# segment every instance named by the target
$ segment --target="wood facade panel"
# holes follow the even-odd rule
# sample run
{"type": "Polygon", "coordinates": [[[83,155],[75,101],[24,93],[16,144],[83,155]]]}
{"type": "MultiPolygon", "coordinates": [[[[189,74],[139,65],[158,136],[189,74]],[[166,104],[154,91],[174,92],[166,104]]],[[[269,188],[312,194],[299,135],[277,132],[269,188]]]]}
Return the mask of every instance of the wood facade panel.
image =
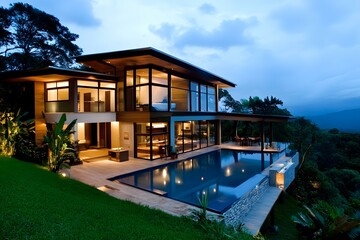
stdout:
{"type": "Polygon", "coordinates": [[[42,82],[35,82],[34,85],[34,94],[35,114],[35,130],[36,134],[35,141],[37,145],[41,145],[43,141],[43,137],[45,136],[47,131],[46,126],[45,120],[43,116],[43,112],[45,112],[45,105],[44,98],[45,100],[44,83],[42,82]]]}

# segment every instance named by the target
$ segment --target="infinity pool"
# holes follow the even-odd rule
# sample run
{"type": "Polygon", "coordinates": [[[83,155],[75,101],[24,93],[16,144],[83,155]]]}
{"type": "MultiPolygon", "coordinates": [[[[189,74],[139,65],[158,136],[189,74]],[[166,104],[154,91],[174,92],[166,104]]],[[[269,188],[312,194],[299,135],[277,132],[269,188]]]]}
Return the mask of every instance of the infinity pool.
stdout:
{"type": "MultiPolygon", "coordinates": [[[[208,194],[208,210],[221,213],[228,209],[239,197],[239,186],[249,178],[261,172],[261,153],[248,153],[222,149],[194,157],[190,159],[177,162],[172,162],[164,165],[114,177],[108,180],[115,181],[155,193],[173,199],[197,206],[199,205],[199,195],[208,194]]],[[[270,154],[265,154],[265,168],[269,165],[270,154]]],[[[273,162],[279,157],[279,154],[273,153],[273,162]]]]}

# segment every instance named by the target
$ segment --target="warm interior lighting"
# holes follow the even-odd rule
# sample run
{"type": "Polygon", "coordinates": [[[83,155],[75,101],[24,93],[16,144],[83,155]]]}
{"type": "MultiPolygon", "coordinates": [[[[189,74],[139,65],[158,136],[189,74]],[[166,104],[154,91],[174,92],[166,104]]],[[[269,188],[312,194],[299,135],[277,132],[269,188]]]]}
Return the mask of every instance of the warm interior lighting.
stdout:
{"type": "Polygon", "coordinates": [[[164,128],[166,126],[165,123],[153,123],[152,126],[154,128],[164,128]]]}
{"type": "Polygon", "coordinates": [[[163,179],[164,178],[168,177],[167,176],[167,170],[165,167],[162,172],[163,179]]]}
{"type": "Polygon", "coordinates": [[[66,177],[67,177],[67,175],[64,171],[63,173],[62,171],[61,176],[66,177]]]}

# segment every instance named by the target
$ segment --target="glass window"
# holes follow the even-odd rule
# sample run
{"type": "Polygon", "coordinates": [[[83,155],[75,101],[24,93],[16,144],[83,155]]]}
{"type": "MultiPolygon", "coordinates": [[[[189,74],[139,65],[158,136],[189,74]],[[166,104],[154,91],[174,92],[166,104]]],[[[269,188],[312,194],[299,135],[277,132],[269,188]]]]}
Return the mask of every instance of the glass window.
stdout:
{"type": "Polygon", "coordinates": [[[198,88],[198,83],[194,82],[191,82],[191,90],[194,91],[199,91],[198,88]]]}
{"type": "Polygon", "coordinates": [[[156,123],[136,123],[136,143],[137,147],[136,152],[136,156],[140,158],[149,159],[154,159],[162,157],[165,157],[166,153],[166,148],[168,144],[168,124],[165,122],[160,122],[156,123]]]}
{"type": "Polygon", "coordinates": [[[50,101],[57,101],[57,89],[53,89],[55,90],[47,90],[47,100],[50,101]]]}
{"type": "Polygon", "coordinates": [[[69,86],[69,82],[68,81],[64,81],[62,82],[57,82],[57,87],[68,87],[69,86]]]}
{"type": "Polygon", "coordinates": [[[133,76],[134,78],[133,72],[135,71],[131,70],[127,70],[129,71],[126,71],[126,86],[132,86],[134,85],[133,76]]]}
{"type": "Polygon", "coordinates": [[[215,95],[215,88],[210,86],[208,86],[208,94],[212,94],[215,95]]]}
{"type": "Polygon", "coordinates": [[[93,87],[98,87],[98,85],[99,85],[97,81],[92,81],[78,80],[78,86],[82,86],[93,87]]]}
{"type": "Polygon", "coordinates": [[[57,84],[56,86],[56,82],[52,82],[50,83],[46,83],[46,88],[56,88],[57,84]]]}
{"type": "Polygon", "coordinates": [[[216,106],[215,95],[211,94],[209,94],[208,97],[208,111],[211,112],[215,112],[216,110],[216,106]]]}
{"type": "Polygon", "coordinates": [[[115,90],[105,89],[100,89],[99,92],[99,112],[115,112],[115,90]]]}
{"type": "Polygon", "coordinates": [[[183,151],[183,123],[181,122],[175,122],[175,147],[181,154],[183,151]]]}
{"type": "Polygon", "coordinates": [[[193,150],[201,148],[200,147],[199,138],[200,134],[199,121],[193,121],[191,122],[192,126],[192,134],[193,146],[193,150]]]}
{"type": "Polygon", "coordinates": [[[174,111],[189,111],[189,92],[188,90],[173,88],[171,90],[172,101],[171,104],[171,110],[174,111]]]}
{"type": "Polygon", "coordinates": [[[149,105],[149,86],[147,85],[143,86],[140,86],[136,87],[136,104],[137,110],[142,111],[148,111],[149,105]]]}
{"type": "Polygon", "coordinates": [[[207,121],[201,121],[200,124],[200,140],[201,148],[206,147],[208,144],[208,130],[207,121]]]}
{"type": "Polygon", "coordinates": [[[191,111],[199,111],[199,93],[194,91],[192,91],[191,94],[191,111]]]}
{"type": "Polygon", "coordinates": [[[201,93],[201,100],[200,98],[201,102],[201,112],[206,112],[207,110],[207,97],[206,93],[201,93]]]}
{"type": "Polygon", "coordinates": [[[164,85],[168,85],[168,74],[164,72],[153,69],[152,72],[152,83],[154,83],[164,85]]]}
{"type": "Polygon", "coordinates": [[[149,69],[147,68],[145,69],[136,69],[136,85],[144,84],[149,83],[149,69]]]}
{"type": "Polygon", "coordinates": [[[171,78],[171,83],[172,87],[180,88],[188,90],[189,88],[189,81],[186,79],[176,76],[172,75],[171,78]]]}
{"type": "Polygon", "coordinates": [[[209,121],[209,130],[210,136],[209,141],[209,145],[215,145],[215,139],[216,133],[215,122],[213,121],[209,121]]]}
{"type": "Polygon", "coordinates": [[[116,88],[116,84],[115,83],[105,82],[100,82],[100,87],[103,88],[111,88],[115,89],[116,88]]]}
{"type": "Polygon", "coordinates": [[[205,85],[201,85],[200,88],[200,92],[205,93],[207,92],[207,87],[205,85]]]}
{"type": "Polygon", "coordinates": [[[67,88],[61,88],[63,89],[58,89],[58,91],[57,95],[58,95],[57,99],[58,101],[69,100],[69,89],[67,88]]]}
{"type": "Polygon", "coordinates": [[[152,86],[152,110],[157,111],[168,111],[168,88],[166,87],[152,86]]]}
{"type": "Polygon", "coordinates": [[[79,104],[78,109],[79,107],[79,112],[98,112],[99,110],[99,105],[103,105],[101,104],[100,104],[98,96],[98,89],[86,88],[78,88],[78,100],[79,104]]]}

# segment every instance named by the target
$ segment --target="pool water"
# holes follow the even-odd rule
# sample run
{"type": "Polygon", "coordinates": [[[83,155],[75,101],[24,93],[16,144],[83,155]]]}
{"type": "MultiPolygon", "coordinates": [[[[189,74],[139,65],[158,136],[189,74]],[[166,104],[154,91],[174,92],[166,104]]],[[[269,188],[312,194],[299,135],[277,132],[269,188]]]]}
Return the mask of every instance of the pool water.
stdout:
{"type": "MultiPolygon", "coordinates": [[[[190,159],[178,162],[173,162],[168,164],[115,177],[108,180],[116,181],[158,194],[187,203],[192,205],[199,206],[199,200],[202,194],[206,194],[208,198],[208,210],[221,213],[228,209],[239,197],[239,192],[237,187],[251,177],[261,172],[261,153],[248,153],[222,149],[197,156],[190,159]]],[[[270,154],[265,154],[265,168],[269,165],[270,154]]],[[[279,157],[279,154],[273,154],[273,162],[279,157]]]]}

